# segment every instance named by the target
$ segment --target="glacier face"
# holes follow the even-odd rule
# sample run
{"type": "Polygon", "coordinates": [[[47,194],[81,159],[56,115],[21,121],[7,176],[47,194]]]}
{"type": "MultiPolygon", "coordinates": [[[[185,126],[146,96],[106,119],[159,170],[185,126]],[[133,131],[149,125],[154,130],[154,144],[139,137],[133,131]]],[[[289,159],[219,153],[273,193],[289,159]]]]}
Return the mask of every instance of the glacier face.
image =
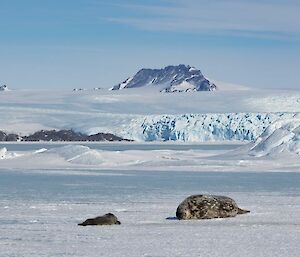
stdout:
{"type": "Polygon", "coordinates": [[[231,140],[252,141],[259,137],[270,124],[281,119],[291,119],[299,117],[299,113],[219,113],[221,114],[213,113],[211,114],[195,114],[173,115],[151,115],[131,120],[130,124],[123,126],[121,130],[115,131],[113,132],[119,135],[138,141],[171,141],[194,142],[217,141],[231,140]]]}

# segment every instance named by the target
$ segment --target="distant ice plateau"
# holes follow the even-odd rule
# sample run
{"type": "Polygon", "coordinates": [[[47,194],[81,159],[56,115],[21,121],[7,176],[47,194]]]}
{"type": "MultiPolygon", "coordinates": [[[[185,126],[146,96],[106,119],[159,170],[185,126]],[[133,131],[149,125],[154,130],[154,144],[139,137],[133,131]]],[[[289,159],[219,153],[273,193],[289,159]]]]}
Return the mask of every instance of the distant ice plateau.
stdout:
{"type": "Polygon", "coordinates": [[[300,91],[237,90],[206,92],[187,92],[175,94],[164,94],[148,91],[144,88],[134,88],[130,90],[107,91],[109,90],[65,92],[22,90],[9,91],[0,95],[0,130],[8,134],[13,133],[23,136],[27,136],[41,130],[60,130],[69,129],[89,135],[100,133],[111,133],[120,137],[135,140],[140,142],[147,141],[164,141],[195,142],[239,140],[246,141],[255,140],[272,123],[278,120],[297,119],[300,114],[300,91]]]}

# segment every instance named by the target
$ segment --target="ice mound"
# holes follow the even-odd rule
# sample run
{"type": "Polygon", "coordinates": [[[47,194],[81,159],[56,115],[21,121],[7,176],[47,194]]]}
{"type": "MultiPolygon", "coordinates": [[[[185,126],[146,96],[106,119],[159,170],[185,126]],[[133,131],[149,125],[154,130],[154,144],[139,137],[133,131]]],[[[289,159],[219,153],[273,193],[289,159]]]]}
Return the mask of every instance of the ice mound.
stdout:
{"type": "Polygon", "coordinates": [[[300,119],[290,119],[286,120],[279,120],[270,125],[264,132],[254,143],[249,151],[249,155],[257,157],[270,156],[278,156],[280,153],[283,157],[285,153],[286,154],[296,154],[300,156],[300,119]]]}
{"type": "Polygon", "coordinates": [[[35,151],[34,150],[34,154],[37,154],[42,153],[47,151],[47,149],[46,148],[43,148],[39,149],[35,151]]]}
{"type": "Polygon", "coordinates": [[[5,147],[4,148],[0,148],[0,159],[5,159],[6,158],[7,150],[5,147]]]}
{"type": "Polygon", "coordinates": [[[52,153],[57,154],[63,158],[67,161],[71,163],[77,164],[96,165],[103,163],[103,157],[100,152],[100,151],[90,149],[90,148],[86,146],[76,145],[68,145],[66,146],[60,147],[49,150],[48,153],[52,153]]]}
{"type": "Polygon", "coordinates": [[[11,152],[7,151],[7,148],[3,147],[5,148],[0,148],[0,160],[3,159],[1,160],[6,159],[12,159],[16,157],[22,156],[22,154],[14,153],[16,152],[11,152]]]}

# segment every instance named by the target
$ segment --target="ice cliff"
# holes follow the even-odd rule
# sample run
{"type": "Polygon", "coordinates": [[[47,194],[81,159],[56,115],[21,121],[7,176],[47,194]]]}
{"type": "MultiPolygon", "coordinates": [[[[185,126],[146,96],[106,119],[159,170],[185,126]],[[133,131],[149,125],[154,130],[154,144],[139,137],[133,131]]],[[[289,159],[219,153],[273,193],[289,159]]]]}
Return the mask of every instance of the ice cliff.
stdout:
{"type": "Polygon", "coordinates": [[[172,141],[195,142],[233,140],[252,141],[258,138],[270,124],[280,119],[286,120],[300,117],[298,113],[225,113],[219,114],[216,113],[212,114],[196,114],[174,115],[167,115],[147,116],[134,119],[127,125],[120,128],[114,128],[113,132],[121,136],[138,141],[172,141]]]}

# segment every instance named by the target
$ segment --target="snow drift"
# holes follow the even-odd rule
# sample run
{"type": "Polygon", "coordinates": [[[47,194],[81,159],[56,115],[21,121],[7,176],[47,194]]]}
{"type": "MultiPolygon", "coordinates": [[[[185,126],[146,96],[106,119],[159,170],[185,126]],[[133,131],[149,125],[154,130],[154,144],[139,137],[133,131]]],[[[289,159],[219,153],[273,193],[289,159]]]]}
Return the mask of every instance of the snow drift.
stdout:
{"type": "Polygon", "coordinates": [[[282,156],[286,156],[286,154],[299,155],[300,153],[300,119],[289,119],[287,120],[279,120],[270,125],[261,136],[257,138],[249,151],[249,155],[257,157],[270,156],[278,156],[280,153],[282,156]]]}
{"type": "Polygon", "coordinates": [[[103,158],[100,151],[94,150],[86,146],[76,145],[67,145],[69,146],[65,146],[52,149],[47,151],[48,153],[52,153],[57,154],[63,158],[68,162],[76,164],[97,165],[102,164],[103,162],[103,158]]]}

